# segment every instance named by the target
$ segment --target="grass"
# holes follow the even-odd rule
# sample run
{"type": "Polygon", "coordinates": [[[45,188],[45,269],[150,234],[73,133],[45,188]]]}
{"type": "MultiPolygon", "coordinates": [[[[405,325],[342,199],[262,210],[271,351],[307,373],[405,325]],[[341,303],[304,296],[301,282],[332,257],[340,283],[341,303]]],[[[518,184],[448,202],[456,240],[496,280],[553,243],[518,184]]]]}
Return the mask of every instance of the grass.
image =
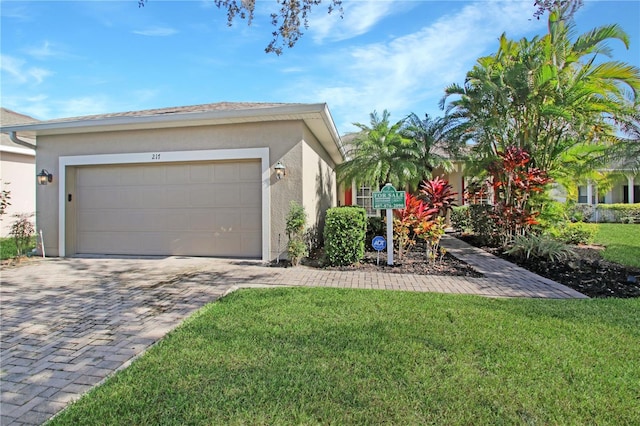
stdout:
{"type": "Polygon", "coordinates": [[[600,223],[602,224],[589,224],[597,229],[594,241],[597,244],[605,246],[603,253],[603,257],[607,260],[629,266],[640,268],[640,225],[634,224],[600,223]]]}
{"type": "Polygon", "coordinates": [[[493,299],[469,296],[377,291],[299,288],[242,290],[204,308],[132,364],[53,419],[52,425],[94,425],[323,424],[531,424],[640,424],[640,299],[557,300],[493,299]]]}

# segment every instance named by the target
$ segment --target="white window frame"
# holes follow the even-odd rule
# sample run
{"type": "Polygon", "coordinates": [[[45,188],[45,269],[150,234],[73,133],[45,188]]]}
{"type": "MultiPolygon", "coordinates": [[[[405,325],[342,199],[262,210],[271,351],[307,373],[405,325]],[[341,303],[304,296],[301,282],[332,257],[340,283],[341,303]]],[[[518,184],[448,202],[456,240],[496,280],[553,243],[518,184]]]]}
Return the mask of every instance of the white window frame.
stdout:
{"type": "Polygon", "coordinates": [[[354,182],[352,185],[352,205],[363,207],[366,211],[368,217],[376,217],[380,216],[380,209],[373,209],[373,192],[380,190],[373,187],[362,184],[358,186],[354,182]],[[362,190],[370,191],[368,195],[360,195],[362,190]],[[368,199],[370,203],[359,203],[360,200],[366,200],[368,199]]]}

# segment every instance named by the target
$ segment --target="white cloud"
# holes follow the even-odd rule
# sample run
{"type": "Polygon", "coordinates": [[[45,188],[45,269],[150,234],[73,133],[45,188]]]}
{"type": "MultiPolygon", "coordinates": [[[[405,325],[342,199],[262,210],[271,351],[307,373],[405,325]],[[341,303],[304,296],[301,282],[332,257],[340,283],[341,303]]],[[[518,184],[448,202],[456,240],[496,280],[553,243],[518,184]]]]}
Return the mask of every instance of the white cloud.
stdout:
{"type": "Polygon", "coordinates": [[[26,50],[27,54],[37,59],[44,59],[56,56],[58,56],[60,53],[55,50],[52,45],[49,41],[45,40],[41,46],[33,47],[26,50]]]}
{"type": "Polygon", "coordinates": [[[136,30],[132,31],[134,34],[146,36],[159,37],[164,37],[173,35],[179,32],[175,29],[166,27],[152,27],[142,30],[136,30]]]}
{"type": "Polygon", "coordinates": [[[10,76],[12,82],[20,85],[29,84],[33,84],[37,85],[42,83],[44,79],[52,74],[49,70],[37,67],[28,67],[25,60],[7,55],[0,55],[0,70],[4,73],[10,76]]]}
{"type": "Polygon", "coordinates": [[[443,17],[414,33],[379,42],[339,51],[324,59],[328,66],[334,68],[332,81],[304,81],[296,88],[305,87],[309,100],[326,101],[341,120],[337,125],[341,131],[354,130],[350,123],[366,121],[370,111],[388,109],[392,114],[392,119],[398,120],[413,111],[421,116],[426,112],[432,115],[442,115],[437,106],[446,86],[455,82],[462,83],[466,73],[474,64],[478,57],[496,51],[499,35],[505,31],[510,38],[518,38],[536,28],[543,28],[544,24],[530,18],[533,10],[530,3],[521,1],[507,2],[484,1],[467,5],[455,13],[443,17]]]}
{"type": "Polygon", "coordinates": [[[90,115],[116,111],[116,109],[111,109],[111,103],[108,97],[103,95],[95,95],[91,96],[77,97],[56,102],[55,101],[56,117],[72,117],[90,115]]]}
{"type": "Polygon", "coordinates": [[[326,39],[333,41],[337,41],[349,39],[366,33],[370,30],[380,21],[386,17],[398,13],[406,12],[407,7],[412,7],[411,3],[388,0],[381,1],[377,0],[369,0],[365,1],[345,1],[342,5],[344,14],[341,20],[338,10],[335,10],[330,14],[320,6],[317,6],[310,20],[309,30],[315,42],[320,43],[326,39]]]}

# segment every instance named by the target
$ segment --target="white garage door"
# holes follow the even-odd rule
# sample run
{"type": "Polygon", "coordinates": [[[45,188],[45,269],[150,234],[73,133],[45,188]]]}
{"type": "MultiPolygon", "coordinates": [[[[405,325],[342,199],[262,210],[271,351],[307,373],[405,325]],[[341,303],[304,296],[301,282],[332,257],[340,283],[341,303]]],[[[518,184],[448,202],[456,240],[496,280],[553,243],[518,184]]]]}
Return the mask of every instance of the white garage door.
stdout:
{"type": "Polygon", "coordinates": [[[260,160],[137,165],[118,165],[79,167],[77,171],[76,191],[77,215],[76,226],[77,254],[167,255],[254,257],[261,257],[261,173],[260,160]]]}

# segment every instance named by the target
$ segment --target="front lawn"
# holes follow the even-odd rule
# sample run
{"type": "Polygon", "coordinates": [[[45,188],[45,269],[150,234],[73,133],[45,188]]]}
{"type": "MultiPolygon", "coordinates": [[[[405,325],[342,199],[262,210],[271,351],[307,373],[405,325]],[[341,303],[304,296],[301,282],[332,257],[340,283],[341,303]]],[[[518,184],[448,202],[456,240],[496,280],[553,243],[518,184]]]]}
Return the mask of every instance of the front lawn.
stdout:
{"type": "Polygon", "coordinates": [[[589,224],[597,229],[594,242],[598,244],[606,247],[602,254],[603,258],[610,261],[633,267],[640,268],[640,225],[634,224],[600,223],[602,224],[589,224]]]}
{"type": "Polygon", "coordinates": [[[131,424],[452,424],[640,424],[640,401],[637,396],[640,371],[640,299],[555,300],[493,299],[469,296],[378,291],[298,288],[292,289],[241,290],[201,310],[134,363],[55,418],[52,425],[131,424]]]}

